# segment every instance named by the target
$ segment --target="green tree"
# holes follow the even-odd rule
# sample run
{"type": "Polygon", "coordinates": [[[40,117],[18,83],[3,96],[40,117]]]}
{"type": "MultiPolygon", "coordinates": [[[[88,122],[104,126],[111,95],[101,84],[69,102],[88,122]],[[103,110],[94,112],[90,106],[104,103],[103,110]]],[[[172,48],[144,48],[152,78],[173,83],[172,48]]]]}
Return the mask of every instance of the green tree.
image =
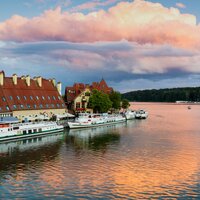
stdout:
{"type": "Polygon", "coordinates": [[[122,102],[122,107],[123,109],[127,109],[130,105],[128,100],[127,99],[123,99],[122,102]]]}
{"type": "Polygon", "coordinates": [[[88,107],[93,109],[95,113],[101,113],[106,112],[112,107],[112,103],[111,100],[110,100],[108,95],[102,92],[97,90],[93,90],[92,93],[92,94],[89,99],[88,107]]]}
{"type": "Polygon", "coordinates": [[[113,91],[109,96],[109,97],[112,102],[112,108],[116,109],[120,109],[121,105],[120,107],[121,99],[121,94],[119,92],[113,91]]]}

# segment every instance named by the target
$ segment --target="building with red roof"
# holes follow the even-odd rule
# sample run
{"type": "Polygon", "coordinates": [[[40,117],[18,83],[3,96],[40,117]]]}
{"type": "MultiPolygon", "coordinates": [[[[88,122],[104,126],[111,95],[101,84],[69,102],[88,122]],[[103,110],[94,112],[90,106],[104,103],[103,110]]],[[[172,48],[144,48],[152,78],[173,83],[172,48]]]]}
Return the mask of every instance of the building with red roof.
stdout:
{"type": "Polygon", "coordinates": [[[50,117],[54,114],[64,114],[66,111],[66,106],[61,95],[61,82],[56,83],[55,79],[45,79],[41,77],[35,77],[32,79],[29,75],[25,76],[19,77],[15,74],[11,77],[5,77],[4,71],[0,71],[0,117],[11,116],[17,117],[19,120],[23,121],[27,119],[33,119],[39,116],[44,115],[50,117]]]}
{"type": "Polygon", "coordinates": [[[108,86],[105,80],[103,79],[99,82],[93,82],[91,85],[82,83],[74,83],[74,85],[72,86],[67,86],[65,90],[65,97],[68,108],[68,109],[72,110],[76,112],[88,111],[91,112],[91,110],[86,108],[89,100],[90,93],[95,89],[103,92],[107,94],[110,94],[113,90],[113,88],[108,86]]]}

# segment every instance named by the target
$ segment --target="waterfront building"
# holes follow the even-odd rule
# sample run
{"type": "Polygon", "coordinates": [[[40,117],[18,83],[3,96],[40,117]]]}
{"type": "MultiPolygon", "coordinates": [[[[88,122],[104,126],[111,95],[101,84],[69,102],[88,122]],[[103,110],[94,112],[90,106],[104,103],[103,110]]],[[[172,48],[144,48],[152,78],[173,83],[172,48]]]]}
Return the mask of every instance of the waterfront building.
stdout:
{"type": "Polygon", "coordinates": [[[0,117],[11,116],[17,117],[21,121],[33,121],[41,119],[48,119],[57,114],[66,114],[66,106],[63,99],[61,95],[61,82],[56,83],[55,79],[45,79],[40,76],[32,78],[28,75],[19,77],[15,74],[11,77],[5,77],[4,71],[0,71],[0,117]]]}
{"type": "Polygon", "coordinates": [[[110,94],[113,90],[113,88],[108,86],[105,80],[103,79],[99,82],[93,82],[91,85],[82,83],[75,83],[73,84],[75,85],[66,87],[65,92],[65,97],[67,105],[69,110],[71,110],[75,112],[92,112],[92,109],[88,109],[87,106],[88,106],[89,98],[91,94],[92,90],[97,89],[95,90],[101,91],[107,94],[110,94]]]}

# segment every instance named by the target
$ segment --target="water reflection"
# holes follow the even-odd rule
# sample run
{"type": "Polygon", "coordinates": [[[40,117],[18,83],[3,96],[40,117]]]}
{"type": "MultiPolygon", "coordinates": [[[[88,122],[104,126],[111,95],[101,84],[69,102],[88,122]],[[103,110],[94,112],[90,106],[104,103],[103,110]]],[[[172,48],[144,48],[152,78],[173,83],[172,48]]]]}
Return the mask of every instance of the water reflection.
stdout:
{"type": "Polygon", "coordinates": [[[1,160],[0,165],[0,169],[1,171],[6,170],[10,170],[14,168],[17,169],[20,164],[20,168],[29,164],[31,164],[28,162],[34,161],[34,163],[41,162],[39,163],[46,161],[46,159],[54,159],[56,156],[60,146],[62,145],[63,135],[64,134],[58,133],[59,134],[54,133],[56,134],[45,136],[35,137],[30,139],[26,139],[10,142],[0,143],[0,158],[1,160]]]}

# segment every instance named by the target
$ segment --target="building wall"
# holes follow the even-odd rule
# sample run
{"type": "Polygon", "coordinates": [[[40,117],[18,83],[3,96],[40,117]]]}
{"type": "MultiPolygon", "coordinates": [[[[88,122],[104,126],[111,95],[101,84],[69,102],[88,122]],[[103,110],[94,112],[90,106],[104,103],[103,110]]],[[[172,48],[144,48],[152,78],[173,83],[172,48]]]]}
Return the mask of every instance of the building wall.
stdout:
{"type": "Polygon", "coordinates": [[[85,89],[85,90],[74,99],[74,110],[77,112],[83,112],[81,111],[90,112],[91,114],[92,110],[93,109],[89,109],[87,108],[89,100],[91,94],[91,90],[88,88],[85,89]],[[81,105],[77,107],[77,104],[81,105]],[[90,94],[89,96],[87,95],[90,94]]]}
{"type": "Polygon", "coordinates": [[[40,115],[44,115],[44,114],[49,117],[52,117],[53,114],[62,114],[66,113],[66,109],[46,109],[41,110],[29,110],[13,111],[13,116],[18,118],[21,122],[22,121],[26,118],[31,118],[29,119],[36,117],[40,115]]]}

